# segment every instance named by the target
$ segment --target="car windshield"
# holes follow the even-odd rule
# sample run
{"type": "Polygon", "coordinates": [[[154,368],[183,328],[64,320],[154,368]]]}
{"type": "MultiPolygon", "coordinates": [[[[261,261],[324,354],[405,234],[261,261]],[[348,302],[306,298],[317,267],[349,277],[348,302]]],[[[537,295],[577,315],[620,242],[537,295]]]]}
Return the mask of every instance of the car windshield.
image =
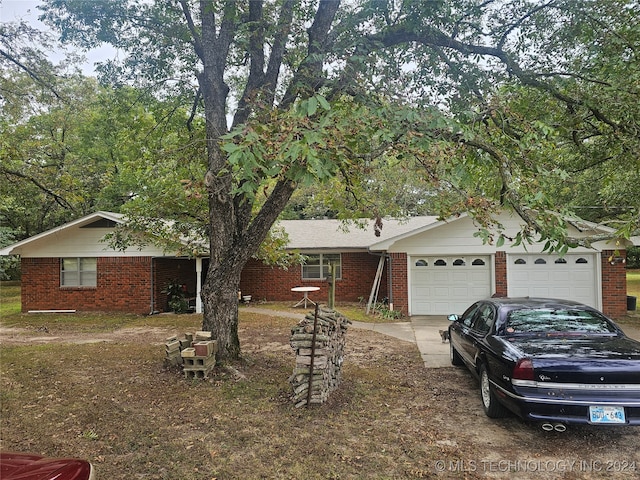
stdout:
{"type": "Polygon", "coordinates": [[[594,311],[573,309],[520,309],[509,312],[505,327],[506,334],[517,333],[551,333],[555,332],[570,333],[612,333],[616,331],[612,324],[603,316],[594,311]]]}

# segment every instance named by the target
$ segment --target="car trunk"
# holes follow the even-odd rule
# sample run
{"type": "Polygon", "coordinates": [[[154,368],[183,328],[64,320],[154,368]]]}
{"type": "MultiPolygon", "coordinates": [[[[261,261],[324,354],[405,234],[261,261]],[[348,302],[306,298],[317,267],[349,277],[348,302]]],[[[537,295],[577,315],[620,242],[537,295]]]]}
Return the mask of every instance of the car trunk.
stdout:
{"type": "Polygon", "coordinates": [[[595,389],[597,385],[640,385],[640,350],[635,342],[622,335],[548,335],[532,338],[512,338],[508,341],[526,356],[532,359],[536,380],[540,382],[580,384],[587,384],[595,389]]]}

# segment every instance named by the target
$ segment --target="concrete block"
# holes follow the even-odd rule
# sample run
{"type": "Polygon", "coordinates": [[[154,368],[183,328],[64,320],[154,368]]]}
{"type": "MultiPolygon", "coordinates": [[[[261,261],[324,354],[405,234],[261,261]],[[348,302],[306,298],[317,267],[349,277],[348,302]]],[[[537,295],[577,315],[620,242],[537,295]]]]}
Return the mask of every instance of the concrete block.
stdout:
{"type": "Polygon", "coordinates": [[[210,356],[216,354],[216,349],[217,341],[199,341],[192,344],[196,351],[196,356],[210,356]]]}
{"type": "Polygon", "coordinates": [[[184,369],[184,374],[186,379],[206,379],[211,371],[211,369],[184,369]]]}
{"type": "Polygon", "coordinates": [[[195,369],[212,367],[215,366],[216,361],[214,356],[197,356],[193,357],[183,357],[185,369],[188,368],[195,368],[195,369]]]}
{"type": "Polygon", "coordinates": [[[207,331],[198,331],[196,332],[195,333],[195,340],[198,341],[204,341],[211,340],[212,336],[212,333],[207,331]]]}
{"type": "Polygon", "coordinates": [[[182,350],[181,355],[184,358],[195,357],[196,355],[195,348],[193,348],[189,347],[191,348],[186,348],[182,350]]]}

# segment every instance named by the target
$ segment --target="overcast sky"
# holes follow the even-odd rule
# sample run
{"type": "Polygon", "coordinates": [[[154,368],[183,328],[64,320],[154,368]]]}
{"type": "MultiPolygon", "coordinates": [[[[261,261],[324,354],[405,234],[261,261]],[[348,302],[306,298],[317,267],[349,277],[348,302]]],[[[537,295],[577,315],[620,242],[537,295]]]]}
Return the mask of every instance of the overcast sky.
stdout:
{"type": "MultiPolygon", "coordinates": [[[[38,17],[42,12],[35,7],[42,2],[39,0],[0,0],[0,22],[15,22],[23,20],[28,22],[35,28],[42,29],[46,29],[45,25],[37,20],[38,17]]],[[[96,49],[84,54],[87,59],[86,65],[83,68],[84,74],[90,76],[94,74],[94,70],[93,66],[94,62],[115,57],[115,50],[110,47],[106,46],[101,48],[96,49]]],[[[56,64],[61,58],[61,56],[52,53],[50,60],[56,64]]]]}

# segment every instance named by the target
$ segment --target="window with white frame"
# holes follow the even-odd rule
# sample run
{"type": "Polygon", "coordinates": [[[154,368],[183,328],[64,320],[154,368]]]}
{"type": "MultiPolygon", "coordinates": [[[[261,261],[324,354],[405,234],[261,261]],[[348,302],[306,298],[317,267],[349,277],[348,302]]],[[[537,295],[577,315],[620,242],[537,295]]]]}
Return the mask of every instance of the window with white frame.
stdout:
{"type": "Polygon", "coordinates": [[[75,287],[79,286],[88,287],[93,287],[97,286],[97,259],[88,257],[81,257],[77,258],[61,258],[61,286],[66,287],[75,287]]]}
{"type": "Polygon", "coordinates": [[[330,272],[331,265],[333,264],[335,269],[335,278],[337,279],[341,278],[341,254],[305,254],[306,260],[302,267],[302,279],[317,280],[326,279],[330,272]]]}

